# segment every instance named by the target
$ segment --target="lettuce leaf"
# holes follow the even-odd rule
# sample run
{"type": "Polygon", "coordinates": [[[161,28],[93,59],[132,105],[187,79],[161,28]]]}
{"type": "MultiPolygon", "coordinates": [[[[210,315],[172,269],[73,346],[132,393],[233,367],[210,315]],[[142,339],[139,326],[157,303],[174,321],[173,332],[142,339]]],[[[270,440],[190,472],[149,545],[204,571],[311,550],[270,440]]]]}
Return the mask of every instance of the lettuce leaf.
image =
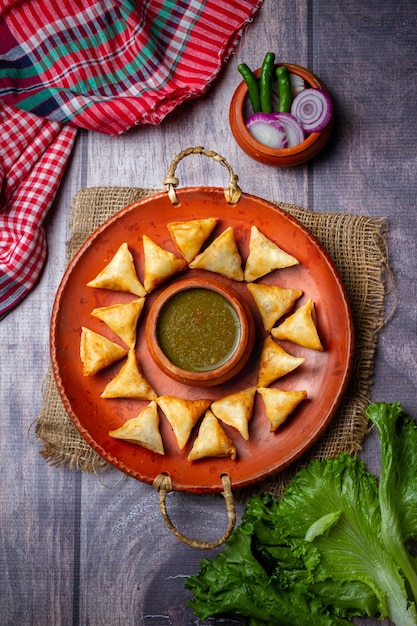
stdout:
{"type": "Polygon", "coordinates": [[[252,497],[247,504],[241,523],[233,532],[221,553],[212,560],[202,560],[199,573],[188,578],[185,585],[194,594],[189,604],[201,619],[223,613],[241,617],[253,626],[270,625],[297,626],[347,624],[356,616],[388,617],[399,626],[417,626],[416,562],[408,553],[406,541],[417,538],[417,428],[413,419],[405,415],[399,404],[391,405],[382,403],[369,406],[367,414],[377,427],[380,438],[382,464],[380,481],[367,470],[363,462],[344,453],[333,459],[311,462],[297,474],[278,502],[267,495],[252,497]]]}
{"type": "MultiPolygon", "coordinates": [[[[335,624],[348,624],[344,619],[336,622],[323,612],[320,602],[311,597],[301,575],[300,580],[293,580],[290,587],[286,585],[281,586],[254,555],[252,545],[255,516],[264,512],[268,514],[268,505],[275,505],[266,498],[253,497],[250,504],[256,508],[255,512],[248,508],[240,526],[236,528],[226,543],[223,551],[212,561],[205,559],[200,564],[201,570],[199,575],[189,577],[186,582],[186,588],[191,589],[195,597],[189,603],[200,618],[204,620],[211,616],[221,613],[231,614],[249,619],[252,626],[278,625],[295,626],[300,623],[313,626],[331,626],[335,624]],[[304,616],[303,622],[298,621],[300,614],[304,616]]],[[[295,558],[296,563],[302,567],[302,560],[295,558]]]]}
{"type": "Polygon", "coordinates": [[[367,414],[378,430],[381,449],[381,469],[379,495],[381,510],[381,531],[385,547],[397,562],[408,582],[415,601],[417,602],[417,577],[416,560],[411,558],[406,546],[407,541],[417,539],[417,427],[413,419],[404,413],[399,403],[388,405],[384,403],[375,403],[367,409],[367,414]]]}

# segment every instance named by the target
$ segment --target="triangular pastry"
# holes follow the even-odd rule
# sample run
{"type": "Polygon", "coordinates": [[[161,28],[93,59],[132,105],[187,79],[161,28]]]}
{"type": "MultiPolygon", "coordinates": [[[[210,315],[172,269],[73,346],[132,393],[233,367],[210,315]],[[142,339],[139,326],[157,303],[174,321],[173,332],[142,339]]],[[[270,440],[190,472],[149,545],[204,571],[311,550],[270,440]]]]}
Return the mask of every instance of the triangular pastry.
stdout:
{"type": "Polygon", "coordinates": [[[242,260],[236,242],[233,229],[232,227],[228,227],[204,250],[194,258],[188,266],[192,269],[204,269],[227,277],[237,281],[243,281],[242,260]]]}
{"type": "Polygon", "coordinates": [[[236,457],[236,448],[231,440],[228,436],[218,420],[209,408],[205,414],[199,429],[198,435],[190,452],[187,458],[189,461],[193,461],[208,457],[229,457],[234,461],[236,457]]]}
{"type": "Polygon", "coordinates": [[[310,298],[303,306],[298,309],[290,316],[286,319],[277,327],[272,329],[271,333],[276,339],[287,340],[307,348],[319,351],[324,349],[317,331],[315,309],[313,300],[310,298]]]}
{"type": "Polygon", "coordinates": [[[128,292],[141,297],[145,296],[145,290],[138,278],[134,264],[132,255],[128,248],[128,244],[123,242],[112,259],[95,278],[87,283],[88,287],[103,288],[115,291],[128,292]]]}
{"type": "Polygon", "coordinates": [[[246,282],[251,282],[275,270],[288,267],[299,264],[297,259],[283,250],[262,233],[256,226],[252,225],[249,243],[249,253],[246,263],[244,273],[244,278],[246,282]]]}
{"type": "Polygon", "coordinates": [[[183,449],[188,440],[192,430],[195,424],[211,403],[211,399],[206,399],[188,400],[165,395],[157,397],[157,403],[164,413],[172,428],[176,438],[179,448],[183,449]]]}
{"type": "Polygon", "coordinates": [[[183,222],[176,222],[168,223],[167,227],[177,247],[189,263],[199,252],[202,246],[213,230],[217,223],[217,218],[210,217],[208,218],[196,219],[183,222]]]}
{"type": "Polygon", "coordinates": [[[284,288],[274,285],[269,285],[253,283],[249,283],[247,286],[254,300],[262,319],[265,331],[269,332],[276,322],[284,315],[290,312],[296,301],[303,293],[300,289],[294,289],[284,288]]]}
{"type": "Polygon", "coordinates": [[[286,352],[284,349],[269,336],[265,340],[260,360],[257,387],[267,387],[273,382],[294,370],[306,360],[301,357],[295,357],[286,352]]]}
{"type": "Polygon", "coordinates": [[[128,353],[128,358],[118,373],[107,385],[101,395],[104,398],[131,398],[146,399],[150,400],[155,399],[157,395],[149,383],[143,375],[140,369],[134,349],[130,349],[128,353]]]}
{"type": "Polygon", "coordinates": [[[95,308],[91,313],[92,316],[104,322],[114,333],[120,337],[129,348],[134,348],[136,341],[136,337],[137,323],[145,302],[145,298],[138,298],[128,303],[111,305],[111,306],[95,308]]]}
{"type": "Polygon", "coordinates": [[[82,372],[84,376],[94,375],[100,370],[123,358],[127,354],[127,350],[103,336],[85,327],[81,327],[80,353],[80,357],[83,365],[82,372]]]}
{"type": "Polygon", "coordinates": [[[159,429],[159,417],[156,401],[151,401],[139,414],[137,417],[129,419],[119,428],[108,433],[111,437],[124,440],[141,446],[161,455],[165,454],[162,438],[159,429]]]}
{"type": "Polygon", "coordinates": [[[243,390],[224,397],[213,402],[210,407],[215,416],[225,423],[237,429],[241,435],[247,441],[249,437],[248,424],[252,416],[256,387],[250,387],[243,390]]]}
{"type": "Polygon", "coordinates": [[[185,269],[187,265],[186,261],[177,257],[171,252],[161,247],[157,244],[147,235],[143,235],[144,263],[144,286],[147,293],[149,293],[155,289],[169,278],[179,272],[185,269]]]}
{"type": "Polygon", "coordinates": [[[294,410],[301,401],[307,398],[307,393],[305,390],[299,391],[286,391],[273,388],[266,388],[262,387],[257,390],[262,396],[267,417],[270,423],[270,431],[272,432],[276,431],[279,426],[285,422],[288,417],[294,410]]]}

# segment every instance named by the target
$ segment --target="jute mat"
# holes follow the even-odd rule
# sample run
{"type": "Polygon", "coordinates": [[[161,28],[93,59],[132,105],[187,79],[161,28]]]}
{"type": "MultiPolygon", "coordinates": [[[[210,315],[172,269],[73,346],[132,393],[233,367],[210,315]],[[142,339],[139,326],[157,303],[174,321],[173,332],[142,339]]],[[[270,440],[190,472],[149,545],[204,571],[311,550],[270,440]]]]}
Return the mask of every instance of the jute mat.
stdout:
{"type": "MultiPolygon", "coordinates": [[[[384,324],[385,310],[386,273],[388,266],[385,236],[386,224],[384,219],[337,213],[316,213],[288,203],[275,202],[307,228],[330,254],[343,280],[351,306],[355,332],[355,349],[352,375],[343,401],[327,431],[305,456],[289,468],[262,482],[242,491],[241,496],[247,497],[253,492],[268,492],[275,496],[280,494],[295,472],[304,464],[312,459],[331,458],[344,451],[353,454],[359,453],[369,425],[364,412],[370,401],[374,355],[379,331],[384,324]]],[[[35,426],[35,434],[42,444],[40,452],[47,462],[56,465],[64,465],[69,468],[93,472],[107,469],[109,465],[88,445],[75,428],[66,413],[59,397],[51,369],[44,380],[43,404],[35,426]]],[[[67,261],[71,259],[89,235],[107,219],[122,208],[159,190],[118,187],[100,187],[80,190],[73,199],[70,222],[71,235],[67,245],[67,261]]]]}

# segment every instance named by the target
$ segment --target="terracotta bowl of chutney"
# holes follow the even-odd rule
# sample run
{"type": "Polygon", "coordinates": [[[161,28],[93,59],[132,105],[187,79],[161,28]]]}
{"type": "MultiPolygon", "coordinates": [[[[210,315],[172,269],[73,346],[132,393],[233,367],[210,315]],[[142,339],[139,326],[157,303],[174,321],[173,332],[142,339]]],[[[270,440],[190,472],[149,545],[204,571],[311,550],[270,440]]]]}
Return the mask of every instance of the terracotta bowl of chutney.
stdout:
{"type": "MultiPolygon", "coordinates": [[[[243,79],[233,94],[229,110],[229,121],[232,133],[240,148],[253,159],[266,165],[278,167],[288,167],[300,165],[308,161],[314,157],[322,150],[329,140],[334,124],[333,110],[330,120],[322,130],[305,134],[304,140],[297,144],[290,147],[280,148],[270,147],[257,140],[247,128],[247,121],[253,113],[246,83],[243,79]]],[[[321,79],[309,70],[299,65],[287,63],[278,63],[274,67],[283,66],[287,67],[288,71],[303,80],[306,88],[312,88],[322,90],[330,95],[326,86],[321,79]]],[[[253,72],[258,80],[262,69],[259,68],[253,72]]]]}
{"type": "Polygon", "coordinates": [[[218,385],[234,377],[246,364],[253,349],[255,334],[254,321],[250,310],[243,297],[231,287],[220,281],[197,277],[184,279],[167,286],[152,302],[146,321],[146,341],[152,359],[163,372],[176,381],[186,385],[206,387],[218,385]]]}

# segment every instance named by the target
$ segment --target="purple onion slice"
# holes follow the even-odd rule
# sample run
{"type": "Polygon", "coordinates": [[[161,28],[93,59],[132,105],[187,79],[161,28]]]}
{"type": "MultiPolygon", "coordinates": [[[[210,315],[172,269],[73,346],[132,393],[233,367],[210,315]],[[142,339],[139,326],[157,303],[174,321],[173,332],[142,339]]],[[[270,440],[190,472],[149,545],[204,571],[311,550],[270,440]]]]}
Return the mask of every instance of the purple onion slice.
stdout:
{"type": "Polygon", "coordinates": [[[287,137],[288,143],[287,147],[292,147],[301,143],[304,141],[305,135],[304,131],[300,123],[296,117],[290,113],[283,112],[279,112],[274,114],[275,118],[282,124],[285,130],[287,137]]]}
{"type": "Polygon", "coordinates": [[[255,113],[248,118],[246,122],[247,129],[254,138],[262,144],[271,148],[279,149],[288,147],[288,139],[284,125],[278,120],[275,113],[270,114],[264,113],[255,113]]]}
{"type": "Polygon", "coordinates": [[[333,108],[332,101],[327,91],[321,89],[311,88],[307,88],[296,96],[293,101],[291,107],[291,112],[299,121],[304,130],[309,133],[322,131],[327,126],[332,116],[332,112],[333,108]]]}

